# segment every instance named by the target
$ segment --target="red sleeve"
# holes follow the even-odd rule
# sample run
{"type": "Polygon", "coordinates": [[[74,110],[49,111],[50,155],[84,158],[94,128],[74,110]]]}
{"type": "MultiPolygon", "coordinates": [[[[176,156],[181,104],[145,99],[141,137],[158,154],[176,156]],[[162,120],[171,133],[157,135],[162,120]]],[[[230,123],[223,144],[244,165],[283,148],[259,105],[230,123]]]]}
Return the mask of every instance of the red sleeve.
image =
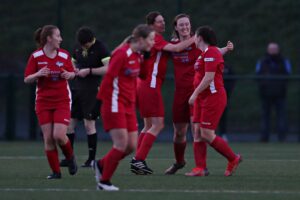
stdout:
{"type": "Polygon", "coordinates": [[[165,41],[163,37],[160,35],[156,34],[155,38],[155,42],[154,47],[156,50],[160,51],[168,44],[170,43],[166,41],[165,41]]]}
{"type": "Polygon", "coordinates": [[[71,57],[68,53],[68,58],[66,62],[65,69],[69,72],[74,72],[74,69],[73,64],[71,58],[71,57]]]}
{"type": "Polygon", "coordinates": [[[221,55],[220,53],[210,49],[208,49],[204,56],[205,70],[205,72],[216,72],[217,70],[217,66],[220,64],[221,60],[221,55]]]}
{"type": "Polygon", "coordinates": [[[27,63],[27,67],[26,65],[24,76],[26,77],[37,72],[38,70],[35,58],[31,55],[27,63]]]}
{"type": "Polygon", "coordinates": [[[119,72],[124,65],[125,65],[126,57],[126,53],[124,51],[120,50],[115,50],[109,62],[108,71],[107,70],[107,75],[114,77],[118,76],[119,72]]]}

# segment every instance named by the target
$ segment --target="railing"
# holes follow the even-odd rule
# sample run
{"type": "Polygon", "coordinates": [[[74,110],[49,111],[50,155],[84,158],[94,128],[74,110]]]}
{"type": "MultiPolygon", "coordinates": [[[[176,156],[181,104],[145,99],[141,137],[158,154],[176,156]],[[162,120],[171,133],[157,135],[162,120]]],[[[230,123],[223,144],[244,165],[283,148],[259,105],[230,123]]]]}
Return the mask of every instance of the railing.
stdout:
{"type": "MultiPolygon", "coordinates": [[[[0,139],[10,140],[19,139],[28,139],[35,140],[38,136],[39,130],[34,109],[35,89],[35,85],[25,85],[23,82],[23,74],[0,74],[0,92],[4,95],[1,95],[0,102],[2,107],[0,109],[0,139]]],[[[230,122],[232,132],[247,132],[247,128],[244,129],[235,125],[238,124],[235,120],[239,120],[238,116],[242,107],[243,102],[239,102],[239,99],[247,99],[247,95],[251,97],[258,94],[254,93],[256,86],[255,81],[264,79],[281,80],[288,80],[290,93],[287,98],[293,101],[288,106],[292,107],[289,111],[289,115],[292,116],[292,128],[291,132],[296,133],[300,133],[300,87],[299,83],[300,79],[300,75],[282,76],[274,76],[270,77],[253,75],[233,75],[224,77],[225,80],[235,80],[237,89],[233,92],[237,94],[232,97],[230,108],[231,116],[235,122],[230,122]],[[249,90],[251,95],[246,92],[241,90],[249,90]]],[[[172,98],[170,94],[174,90],[173,75],[168,75],[166,79],[166,83],[163,89],[165,99],[166,119],[166,128],[169,132],[172,130],[171,117],[171,104],[172,98]]],[[[259,132],[257,124],[258,120],[258,112],[254,115],[249,115],[249,120],[255,120],[254,124],[256,125],[255,131],[259,132]]],[[[253,103],[255,110],[259,111],[257,98],[251,102],[245,102],[245,107],[253,103]]],[[[244,119],[241,118],[241,124],[247,125],[246,121],[248,115],[244,113],[244,119]]],[[[248,132],[255,132],[250,128],[248,128],[248,132]]],[[[250,107],[246,112],[252,111],[250,107]]]]}

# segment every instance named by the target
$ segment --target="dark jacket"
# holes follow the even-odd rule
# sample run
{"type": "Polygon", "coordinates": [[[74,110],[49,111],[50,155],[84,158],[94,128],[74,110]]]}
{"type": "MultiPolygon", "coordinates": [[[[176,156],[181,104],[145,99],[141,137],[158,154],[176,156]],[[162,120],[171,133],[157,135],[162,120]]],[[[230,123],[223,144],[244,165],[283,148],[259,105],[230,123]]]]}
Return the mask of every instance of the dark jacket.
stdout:
{"type": "Polygon", "coordinates": [[[263,97],[284,97],[286,96],[288,80],[286,79],[267,79],[275,76],[284,75],[289,75],[291,72],[291,68],[289,60],[286,59],[279,54],[280,55],[271,56],[273,55],[266,54],[265,57],[258,61],[257,65],[256,66],[256,73],[257,75],[261,75],[266,77],[266,79],[259,79],[258,83],[260,95],[263,97]]]}

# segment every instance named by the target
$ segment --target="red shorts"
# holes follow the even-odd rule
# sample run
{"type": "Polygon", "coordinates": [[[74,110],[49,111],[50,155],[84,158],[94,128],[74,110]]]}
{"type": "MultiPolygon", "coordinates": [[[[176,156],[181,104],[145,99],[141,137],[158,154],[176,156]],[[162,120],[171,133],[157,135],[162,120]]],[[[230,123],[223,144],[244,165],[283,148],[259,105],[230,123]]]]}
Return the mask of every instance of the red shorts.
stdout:
{"type": "Polygon", "coordinates": [[[224,90],[219,90],[217,93],[204,97],[199,96],[196,100],[194,106],[194,111],[193,122],[196,123],[200,123],[200,127],[203,128],[214,130],[216,130],[218,126],[219,121],[223,113],[227,103],[227,99],[225,90],[223,89],[224,90]]]}
{"type": "Polygon", "coordinates": [[[176,89],[175,91],[172,110],[172,115],[173,123],[189,123],[190,121],[190,119],[193,115],[193,106],[189,105],[188,101],[193,92],[193,87],[192,90],[190,90],[176,89]]]}
{"type": "Polygon", "coordinates": [[[151,88],[146,84],[148,83],[141,82],[138,84],[137,91],[137,99],[139,111],[142,118],[157,117],[164,117],[164,109],[163,98],[162,96],[160,87],[156,88],[151,88]]]}
{"type": "Polygon", "coordinates": [[[64,124],[68,126],[70,121],[70,114],[71,116],[70,108],[60,108],[58,109],[52,109],[48,110],[48,109],[36,111],[37,117],[40,125],[51,123],[51,124],[55,123],[59,123],[64,124]]]}
{"type": "Polygon", "coordinates": [[[103,123],[104,128],[106,132],[110,131],[112,129],[127,129],[128,132],[133,132],[138,130],[138,125],[135,108],[135,104],[127,105],[129,106],[119,105],[121,104],[118,105],[124,107],[119,109],[119,112],[112,112],[110,103],[103,101],[101,107],[101,115],[103,123]]]}

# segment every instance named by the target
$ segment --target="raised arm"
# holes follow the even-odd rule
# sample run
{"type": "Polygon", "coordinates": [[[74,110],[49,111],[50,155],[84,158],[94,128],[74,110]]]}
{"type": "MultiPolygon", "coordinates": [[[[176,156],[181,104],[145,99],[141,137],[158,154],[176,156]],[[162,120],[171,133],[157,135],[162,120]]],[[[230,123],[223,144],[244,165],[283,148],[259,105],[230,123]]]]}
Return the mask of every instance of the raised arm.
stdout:
{"type": "Polygon", "coordinates": [[[228,45],[222,48],[218,48],[222,55],[225,55],[227,52],[235,50],[234,49],[234,44],[230,41],[228,41],[227,44],[228,45]]]}
{"type": "Polygon", "coordinates": [[[194,36],[190,38],[189,39],[176,44],[172,44],[170,43],[163,47],[163,50],[171,52],[179,52],[183,50],[188,47],[194,43],[194,36]]]}

